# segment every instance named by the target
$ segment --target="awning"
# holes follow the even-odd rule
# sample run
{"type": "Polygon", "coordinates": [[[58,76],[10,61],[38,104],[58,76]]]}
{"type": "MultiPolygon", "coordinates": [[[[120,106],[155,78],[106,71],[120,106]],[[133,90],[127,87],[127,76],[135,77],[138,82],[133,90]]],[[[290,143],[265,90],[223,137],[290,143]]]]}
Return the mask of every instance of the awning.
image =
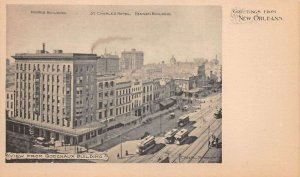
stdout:
{"type": "Polygon", "coordinates": [[[174,100],[168,99],[167,100],[161,101],[160,104],[164,107],[168,106],[174,103],[174,100]]]}
{"type": "Polygon", "coordinates": [[[170,99],[175,100],[177,100],[177,96],[174,96],[170,97],[170,99]]]}
{"type": "Polygon", "coordinates": [[[201,90],[203,89],[197,88],[193,89],[192,89],[184,92],[189,93],[196,93],[200,91],[201,90]]]}
{"type": "Polygon", "coordinates": [[[123,117],[121,121],[120,119],[120,123],[124,124],[124,125],[128,123],[130,123],[139,119],[141,117],[133,116],[125,116],[127,117],[123,117]]]}

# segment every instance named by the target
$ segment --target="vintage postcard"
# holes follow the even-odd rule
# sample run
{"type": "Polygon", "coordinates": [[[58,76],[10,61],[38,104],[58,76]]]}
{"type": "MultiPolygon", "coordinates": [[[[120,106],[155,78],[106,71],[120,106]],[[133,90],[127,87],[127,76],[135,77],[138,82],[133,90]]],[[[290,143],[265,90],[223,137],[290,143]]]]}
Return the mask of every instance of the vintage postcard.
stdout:
{"type": "Polygon", "coordinates": [[[6,163],[70,162],[123,163],[222,163],[222,158],[222,27],[222,6],[197,6],[193,7],[157,6],[121,6],[27,5],[7,5],[7,14],[6,105],[6,163]],[[196,18],[202,22],[186,20],[196,18]],[[47,25],[54,22],[53,26],[47,25]]]}
{"type": "Polygon", "coordinates": [[[285,3],[277,1],[262,3],[231,1],[227,4],[215,1],[199,2],[192,1],[182,2],[125,3],[115,2],[45,2],[34,1],[25,3],[9,1],[1,4],[1,24],[5,24],[1,30],[3,38],[1,46],[3,88],[2,111],[2,159],[0,176],[168,176],[295,176],[299,175],[299,147],[300,143],[299,118],[299,89],[299,3],[291,1],[285,3]]]}

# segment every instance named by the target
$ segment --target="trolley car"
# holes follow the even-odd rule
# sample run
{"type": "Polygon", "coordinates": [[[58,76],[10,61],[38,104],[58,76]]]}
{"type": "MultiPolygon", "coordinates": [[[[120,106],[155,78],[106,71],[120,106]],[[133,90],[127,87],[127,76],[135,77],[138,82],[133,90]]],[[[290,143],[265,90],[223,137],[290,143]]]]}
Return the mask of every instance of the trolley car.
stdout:
{"type": "Polygon", "coordinates": [[[137,146],[137,153],[141,155],[145,154],[147,151],[154,147],[156,143],[155,140],[154,136],[150,136],[150,135],[146,137],[139,142],[137,146]]]}
{"type": "Polygon", "coordinates": [[[179,127],[180,125],[182,127],[189,123],[189,116],[187,115],[183,115],[185,116],[181,116],[178,120],[177,122],[179,127]]]}
{"type": "Polygon", "coordinates": [[[183,129],[179,131],[179,133],[178,131],[174,137],[175,139],[175,144],[181,145],[188,137],[189,133],[187,129],[183,129]]]}
{"type": "Polygon", "coordinates": [[[165,140],[166,145],[167,144],[171,144],[174,143],[175,139],[174,137],[175,135],[178,131],[177,129],[173,129],[169,131],[165,134],[164,138],[165,140]]]}

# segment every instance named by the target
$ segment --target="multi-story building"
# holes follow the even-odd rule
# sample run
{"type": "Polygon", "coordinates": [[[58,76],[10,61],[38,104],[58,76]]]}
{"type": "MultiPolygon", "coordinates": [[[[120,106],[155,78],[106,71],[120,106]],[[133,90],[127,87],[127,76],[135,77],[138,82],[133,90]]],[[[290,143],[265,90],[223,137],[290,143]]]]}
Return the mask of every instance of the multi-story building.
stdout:
{"type": "Polygon", "coordinates": [[[131,107],[132,109],[131,100],[131,81],[124,81],[120,82],[116,82],[116,119],[118,119],[118,117],[126,116],[130,116],[131,114],[131,107]]]}
{"type": "Polygon", "coordinates": [[[148,114],[153,112],[152,108],[153,100],[153,80],[143,80],[142,83],[142,89],[143,87],[142,96],[142,105],[143,109],[142,114],[144,115],[148,115],[148,114]]]}
{"type": "Polygon", "coordinates": [[[196,84],[198,79],[197,78],[196,76],[192,76],[188,77],[180,78],[175,78],[174,80],[176,85],[183,91],[187,91],[192,89],[195,88],[196,88],[196,84]]]}
{"type": "Polygon", "coordinates": [[[121,54],[120,66],[122,71],[129,70],[135,70],[139,69],[143,66],[144,62],[144,53],[141,51],[136,51],[136,49],[132,49],[131,51],[123,51],[121,54]]]}
{"type": "MultiPolygon", "coordinates": [[[[42,136],[47,139],[54,138],[71,144],[75,142],[80,128],[95,121],[96,101],[95,95],[96,91],[96,66],[97,56],[94,54],[64,53],[60,50],[56,50],[52,53],[47,52],[44,48],[36,53],[25,53],[15,54],[16,65],[15,98],[15,115],[11,122],[10,127],[17,125],[25,126],[24,133],[27,133],[28,126],[33,127],[35,136],[42,136]]],[[[78,142],[82,141],[80,137],[78,142]]]]}
{"type": "Polygon", "coordinates": [[[115,96],[116,86],[115,82],[116,76],[114,75],[97,75],[97,117],[100,122],[107,123],[113,121],[115,118],[115,96]]]}
{"type": "Polygon", "coordinates": [[[132,102],[131,101],[132,106],[131,107],[134,115],[137,116],[142,116],[142,82],[137,80],[136,80],[132,82],[131,90],[132,102]]]}
{"type": "Polygon", "coordinates": [[[118,55],[114,55],[105,53],[105,54],[98,57],[97,64],[97,74],[102,74],[100,75],[107,74],[115,74],[119,72],[119,59],[118,55]]]}
{"type": "Polygon", "coordinates": [[[10,118],[14,117],[14,101],[15,103],[14,98],[15,98],[14,95],[14,87],[8,87],[10,88],[6,88],[6,117],[10,118]]]}

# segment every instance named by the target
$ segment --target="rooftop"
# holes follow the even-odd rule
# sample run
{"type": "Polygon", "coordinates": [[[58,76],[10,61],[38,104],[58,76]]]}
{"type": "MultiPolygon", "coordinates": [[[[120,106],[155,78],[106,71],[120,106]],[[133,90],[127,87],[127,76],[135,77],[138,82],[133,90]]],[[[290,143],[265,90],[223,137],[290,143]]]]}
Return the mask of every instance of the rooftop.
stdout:
{"type": "Polygon", "coordinates": [[[33,59],[31,60],[38,59],[52,59],[50,60],[57,59],[82,59],[86,58],[91,59],[97,59],[97,55],[95,54],[76,53],[75,53],[16,53],[15,56],[12,56],[13,58],[18,60],[27,59],[33,59]]]}

